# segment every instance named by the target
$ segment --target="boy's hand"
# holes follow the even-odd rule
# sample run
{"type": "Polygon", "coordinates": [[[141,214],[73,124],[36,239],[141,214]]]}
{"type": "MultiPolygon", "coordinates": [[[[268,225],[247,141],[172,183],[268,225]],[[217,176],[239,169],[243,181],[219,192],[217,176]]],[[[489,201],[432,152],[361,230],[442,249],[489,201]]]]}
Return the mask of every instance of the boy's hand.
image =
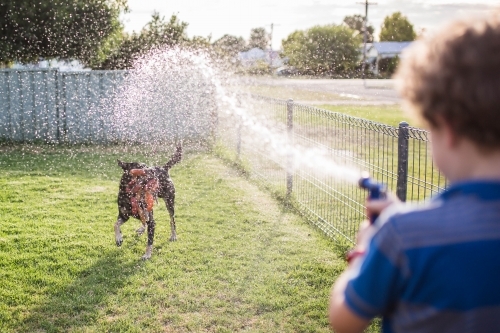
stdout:
{"type": "MultiPolygon", "coordinates": [[[[367,216],[371,216],[375,214],[379,215],[388,207],[396,203],[400,203],[400,201],[393,193],[388,193],[387,198],[383,199],[371,200],[367,200],[365,204],[367,216]]],[[[356,246],[355,251],[362,253],[364,252],[371,238],[376,230],[372,225],[369,220],[364,220],[360,225],[358,233],[356,239],[356,246]]]]}
{"type": "Polygon", "coordinates": [[[400,200],[392,193],[386,193],[386,198],[382,199],[372,200],[367,200],[365,203],[366,210],[367,216],[371,216],[375,214],[379,216],[382,212],[384,210],[388,207],[395,203],[400,203],[400,200]]]}

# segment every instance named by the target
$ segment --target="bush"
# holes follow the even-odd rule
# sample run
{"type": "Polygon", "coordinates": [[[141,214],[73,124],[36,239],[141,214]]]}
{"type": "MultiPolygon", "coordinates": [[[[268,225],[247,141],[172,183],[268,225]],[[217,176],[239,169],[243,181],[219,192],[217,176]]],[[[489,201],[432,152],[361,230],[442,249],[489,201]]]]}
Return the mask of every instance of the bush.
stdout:
{"type": "Polygon", "coordinates": [[[392,76],[395,72],[399,63],[399,57],[397,56],[393,58],[388,58],[380,59],[378,64],[379,72],[381,75],[386,76],[392,76]]]}

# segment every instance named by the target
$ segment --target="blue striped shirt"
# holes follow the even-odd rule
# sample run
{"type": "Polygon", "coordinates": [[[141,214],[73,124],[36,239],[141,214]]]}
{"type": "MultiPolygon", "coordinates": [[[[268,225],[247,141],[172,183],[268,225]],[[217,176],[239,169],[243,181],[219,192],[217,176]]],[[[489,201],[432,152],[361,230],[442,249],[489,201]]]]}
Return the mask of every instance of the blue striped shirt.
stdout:
{"type": "Polygon", "coordinates": [[[382,215],[376,223],[380,228],[372,238],[364,258],[355,263],[354,271],[345,291],[345,300],[349,308],[360,316],[368,319],[378,316],[383,316],[383,332],[500,332],[500,181],[473,181],[455,184],[432,201],[411,210],[402,206],[382,215]]]}

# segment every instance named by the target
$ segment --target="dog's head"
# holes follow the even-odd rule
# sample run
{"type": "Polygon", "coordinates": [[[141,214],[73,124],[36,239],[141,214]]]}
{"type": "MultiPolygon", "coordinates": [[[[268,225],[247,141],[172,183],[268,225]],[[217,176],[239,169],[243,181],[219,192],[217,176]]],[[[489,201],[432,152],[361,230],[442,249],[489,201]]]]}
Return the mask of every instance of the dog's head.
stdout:
{"type": "Polygon", "coordinates": [[[147,167],[144,163],[132,162],[123,162],[119,160],[117,160],[117,164],[122,168],[124,172],[128,172],[133,169],[143,169],[147,167]]]}

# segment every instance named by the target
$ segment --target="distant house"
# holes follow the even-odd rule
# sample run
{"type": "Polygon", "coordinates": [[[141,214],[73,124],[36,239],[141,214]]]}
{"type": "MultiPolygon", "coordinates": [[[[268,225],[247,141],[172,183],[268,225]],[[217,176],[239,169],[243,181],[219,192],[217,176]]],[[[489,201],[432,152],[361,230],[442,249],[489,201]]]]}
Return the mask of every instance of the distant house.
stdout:
{"type": "Polygon", "coordinates": [[[263,50],[259,48],[253,48],[247,51],[238,53],[238,58],[242,65],[246,67],[251,67],[255,65],[259,62],[264,62],[268,63],[271,67],[276,68],[280,67],[284,65],[284,61],[280,57],[279,52],[270,50],[263,50]]]}
{"type": "Polygon", "coordinates": [[[366,62],[370,64],[373,72],[377,75],[379,72],[379,61],[382,59],[400,57],[403,50],[414,42],[375,42],[367,44],[366,51],[366,62]]]}

